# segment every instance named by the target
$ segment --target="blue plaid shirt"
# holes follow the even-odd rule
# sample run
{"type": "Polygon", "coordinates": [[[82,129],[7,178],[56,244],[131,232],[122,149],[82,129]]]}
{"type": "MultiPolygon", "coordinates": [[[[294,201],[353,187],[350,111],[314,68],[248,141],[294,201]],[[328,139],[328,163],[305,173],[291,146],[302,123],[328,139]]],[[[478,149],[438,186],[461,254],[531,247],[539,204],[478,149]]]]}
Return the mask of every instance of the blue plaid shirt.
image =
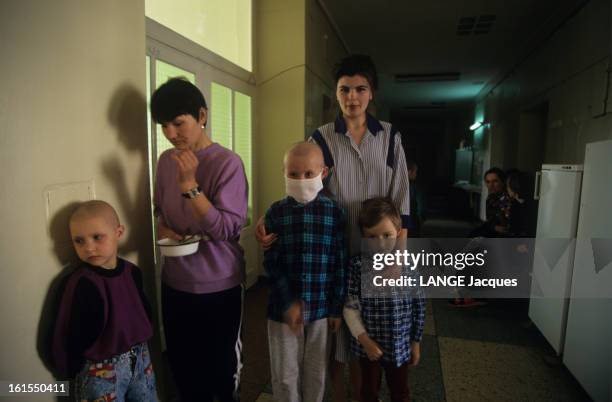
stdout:
{"type": "MultiPolygon", "coordinates": [[[[400,366],[409,360],[411,356],[411,342],[420,342],[422,337],[425,319],[425,300],[423,291],[419,286],[409,292],[403,291],[387,293],[379,296],[366,298],[361,296],[361,286],[362,256],[353,256],[349,263],[348,291],[345,307],[359,310],[363,324],[369,337],[379,344],[383,351],[382,360],[400,366]],[[409,294],[414,297],[407,296],[409,294]]],[[[351,336],[351,350],[359,357],[367,358],[367,354],[363,348],[353,336],[351,336]]]]}
{"type": "Polygon", "coordinates": [[[275,233],[279,236],[271,248],[264,253],[264,266],[271,281],[271,291],[267,310],[268,318],[282,323],[284,313],[293,302],[304,301],[304,323],[310,322],[331,316],[341,318],[346,288],[345,280],[346,262],[345,227],[345,216],[343,210],[331,199],[319,194],[314,200],[306,204],[299,203],[290,196],[274,203],[267,212],[265,218],[265,225],[267,233],[275,233]]]}

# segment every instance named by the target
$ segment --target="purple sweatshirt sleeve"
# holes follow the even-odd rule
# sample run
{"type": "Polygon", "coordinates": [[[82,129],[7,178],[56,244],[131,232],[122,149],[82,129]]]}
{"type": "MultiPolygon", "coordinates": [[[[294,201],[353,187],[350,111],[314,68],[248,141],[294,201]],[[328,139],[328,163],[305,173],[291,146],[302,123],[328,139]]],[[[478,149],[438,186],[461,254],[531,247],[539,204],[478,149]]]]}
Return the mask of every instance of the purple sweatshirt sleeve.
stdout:
{"type": "Polygon", "coordinates": [[[217,179],[214,186],[215,188],[214,194],[209,195],[209,199],[213,206],[209,210],[206,215],[200,219],[199,224],[203,232],[207,233],[213,240],[229,240],[238,238],[242,227],[246,220],[248,192],[244,168],[241,161],[238,157],[225,159],[219,169],[217,179]]]}

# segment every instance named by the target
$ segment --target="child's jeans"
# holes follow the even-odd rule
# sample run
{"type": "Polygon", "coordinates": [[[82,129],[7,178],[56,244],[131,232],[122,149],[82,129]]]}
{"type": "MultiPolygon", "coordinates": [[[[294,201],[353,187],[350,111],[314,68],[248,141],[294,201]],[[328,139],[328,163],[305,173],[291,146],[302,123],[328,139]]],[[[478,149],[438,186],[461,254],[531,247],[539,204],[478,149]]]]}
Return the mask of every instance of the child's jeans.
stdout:
{"type": "Polygon", "coordinates": [[[129,351],[106,360],[100,361],[93,361],[87,360],[81,371],[77,375],[75,381],[75,397],[76,401],[87,400],[94,400],[120,402],[128,401],[139,402],[153,402],[157,401],[155,378],[148,348],[145,342],[132,347],[129,351]]]}

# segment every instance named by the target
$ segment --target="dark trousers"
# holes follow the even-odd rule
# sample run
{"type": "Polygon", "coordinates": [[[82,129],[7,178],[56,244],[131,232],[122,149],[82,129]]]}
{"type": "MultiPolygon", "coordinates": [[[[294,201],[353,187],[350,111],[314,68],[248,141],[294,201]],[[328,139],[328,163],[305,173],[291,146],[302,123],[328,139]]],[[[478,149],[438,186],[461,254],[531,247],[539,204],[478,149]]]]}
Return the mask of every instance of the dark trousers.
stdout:
{"type": "Polygon", "coordinates": [[[362,381],[361,394],[361,402],[379,402],[378,396],[380,391],[382,370],[384,370],[386,379],[390,392],[391,402],[409,402],[408,369],[409,363],[407,362],[397,368],[393,363],[389,363],[380,361],[371,361],[366,358],[361,358],[360,361],[362,381]]]}
{"type": "Polygon", "coordinates": [[[243,291],[241,286],[210,294],[194,294],[176,290],[166,285],[162,285],[162,308],[168,358],[175,382],[182,402],[212,402],[215,396],[220,402],[238,402],[238,389],[240,377],[242,345],[240,333],[243,304],[243,291]]]}

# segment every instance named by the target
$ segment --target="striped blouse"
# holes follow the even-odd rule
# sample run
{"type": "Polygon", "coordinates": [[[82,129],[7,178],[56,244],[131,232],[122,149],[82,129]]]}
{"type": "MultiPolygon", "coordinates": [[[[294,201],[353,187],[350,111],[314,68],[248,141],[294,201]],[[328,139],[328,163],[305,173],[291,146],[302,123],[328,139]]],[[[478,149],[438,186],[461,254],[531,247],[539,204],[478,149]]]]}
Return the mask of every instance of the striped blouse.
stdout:
{"type": "Polygon", "coordinates": [[[411,228],[410,209],[409,182],[404,151],[402,146],[400,133],[390,123],[379,121],[368,113],[367,118],[367,131],[359,146],[354,142],[349,133],[344,119],[340,116],[333,122],[319,127],[312,135],[309,140],[317,143],[321,148],[330,173],[325,181],[325,188],[329,194],[346,211],[349,234],[350,255],[358,255],[360,248],[360,239],[358,220],[362,202],[373,197],[390,197],[401,212],[403,228],[411,228]]]}

